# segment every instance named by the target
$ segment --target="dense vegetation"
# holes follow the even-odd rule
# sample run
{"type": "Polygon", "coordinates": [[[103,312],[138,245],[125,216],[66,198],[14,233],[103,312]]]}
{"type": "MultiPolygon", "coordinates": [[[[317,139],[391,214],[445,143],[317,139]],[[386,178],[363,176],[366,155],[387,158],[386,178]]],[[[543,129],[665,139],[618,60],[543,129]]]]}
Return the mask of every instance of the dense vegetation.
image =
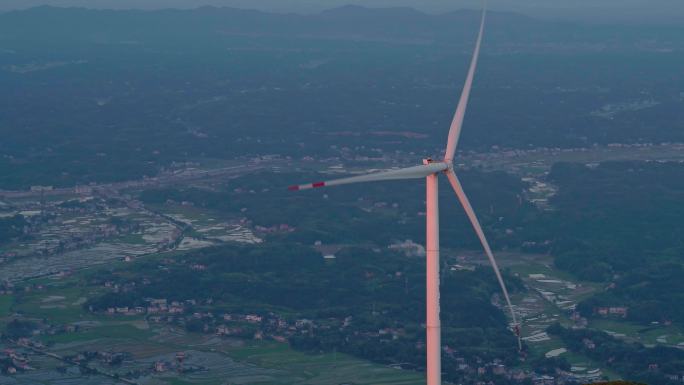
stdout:
{"type": "Polygon", "coordinates": [[[684,370],[684,351],[674,348],[659,347],[653,348],[647,348],[640,344],[625,342],[612,337],[603,332],[593,331],[585,329],[566,329],[556,323],[547,329],[549,333],[559,336],[572,351],[581,353],[599,362],[603,362],[610,368],[624,375],[629,379],[650,384],[659,384],[666,385],[682,383],[678,380],[671,380],[666,377],[667,373],[677,375],[684,370]],[[592,349],[586,345],[586,341],[593,341],[592,349]]]}
{"type": "Polygon", "coordinates": [[[32,321],[13,319],[5,325],[2,335],[2,338],[9,338],[14,339],[31,336],[33,331],[37,328],[37,324],[32,321]]]}
{"type": "Polygon", "coordinates": [[[616,279],[614,288],[589,298],[578,305],[578,310],[585,316],[593,316],[597,307],[624,306],[630,308],[626,319],[646,325],[656,322],[665,324],[673,322],[684,324],[684,309],[682,305],[684,301],[684,266],[680,263],[664,263],[651,266],[644,266],[640,269],[631,271],[616,279]]]}
{"type": "MultiPolygon", "coordinates": [[[[478,16],[467,12],[433,17],[409,11],[346,8],[311,16],[279,15],[208,8],[190,11],[119,12],[42,8],[0,15],[0,189],[24,189],[31,185],[71,186],[96,181],[122,181],[156,174],[180,162],[214,163],[216,159],[247,159],[267,154],[345,160],[388,156],[418,160],[424,155],[440,153],[466,65],[478,16]]],[[[385,250],[389,243],[411,239],[422,244],[424,200],[422,183],[401,182],[291,194],[284,187],[295,182],[322,179],[318,173],[288,172],[246,176],[213,188],[177,187],[142,192],[141,198],[150,208],[172,201],[189,203],[230,219],[245,217],[255,226],[297,229],[266,234],[269,246],[220,248],[195,252],[163,263],[143,261],[135,270],[102,273],[97,279],[118,281],[129,289],[91,299],[85,306],[98,312],[112,306],[143,306],[145,298],[200,299],[199,310],[257,312],[267,309],[286,316],[320,319],[355,317],[348,330],[326,329],[289,339],[297,349],[314,351],[335,349],[380,361],[423,365],[421,318],[424,297],[421,261],[385,250]],[[370,246],[340,250],[335,261],[325,263],[320,254],[305,246],[315,243],[370,246]],[[370,339],[365,335],[383,328],[402,329],[403,337],[396,340],[370,339]],[[190,263],[207,265],[206,271],[188,269],[190,263]]],[[[509,14],[494,14],[463,138],[463,150],[487,150],[494,146],[522,149],[539,146],[575,147],[622,142],[684,141],[682,27],[600,27],[545,23],[509,14]]],[[[584,279],[610,284],[611,289],[582,301],[577,308],[585,316],[593,316],[596,307],[628,306],[627,319],[638,323],[675,322],[684,325],[684,283],[684,166],[677,163],[616,162],[590,166],[565,163],[555,165],[548,178],[560,191],[550,202],[554,211],[543,213],[522,199],[527,186],[516,177],[500,172],[462,171],[463,182],[495,247],[553,253],[557,266],[584,279]]],[[[489,301],[497,289],[488,270],[445,272],[443,290],[444,342],[463,356],[515,360],[514,344],[502,313],[489,301]]],[[[639,380],[664,384],[662,374],[683,370],[679,353],[623,343],[601,334],[555,328],[551,330],[581,352],[639,380]],[[589,337],[605,345],[588,352],[577,342],[589,337]],[[642,362],[664,362],[657,372],[646,372],[642,362]]],[[[442,241],[445,248],[480,248],[448,186],[442,183],[442,241]]],[[[0,219],[0,244],[22,236],[27,220],[20,216],[0,219]]],[[[533,363],[543,373],[568,365],[561,359],[533,363]]],[[[26,335],[27,325],[14,323],[7,329],[16,336],[26,335]]],[[[187,329],[202,331],[202,319],[186,322],[187,329]]],[[[452,361],[444,360],[449,378],[458,379],[452,361]]]]}
{"type": "MultiPolygon", "coordinates": [[[[319,327],[313,333],[291,338],[291,343],[300,350],[329,351],[334,349],[385,363],[408,363],[417,368],[424,366],[424,351],[416,347],[416,343],[424,340],[424,331],[420,325],[424,320],[424,260],[384,252],[380,253],[350,247],[341,251],[333,262],[325,261],[319,253],[307,247],[291,246],[225,247],[201,250],[160,264],[156,261],[142,261],[133,269],[111,272],[99,272],[91,278],[99,282],[109,280],[129,288],[124,292],[106,294],[89,300],[83,307],[100,312],[112,306],[143,306],[145,298],[163,298],[173,301],[197,300],[199,304],[188,312],[204,310],[216,313],[218,318],[223,311],[262,314],[271,311],[289,319],[302,318],[311,319],[320,324],[353,316],[350,327],[344,329],[319,327]],[[399,339],[368,337],[384,327],[402,331],[399,339]],[[200,271],[190,269],[189,264],[203,264],[207,269],[200,271]],[[212,306],[206,307],[205,303],[210,297],[212,306]]],[[[492,305],[490,298],[499,291],[490,269],[479,269],[473,272],[444,272],[442,286],[443,344],[457,348],[458,355],[486,359],[498,358],[516,362],[516,340],[507,328],[507,320],[501,311],[492,305]]],[[[512,290],[519,290],[522,283],[508,276],[512,290]]],[[[194,327],[192,321],[185,326],[194,327]]]]}
{"type": "Polygon", "coordinates": [[[24,217],[20,215],[16,215],[11,217],[0,218],[0,245],[15,238],[19,237],[23,234],[23,230],[27,223],[24,217]]]}
{"type": "Polygon", "coordinates": [[[555,265],[581,278],[610,284],[608,289],[579,303],[578,310],[585,316],[594,316],[598,307],[628,307],[627,319],[638,323],[665,322],[684,324],[684,315],[681,304],[684,300],[681,276],[684,270],[684,165],[677,162],[647,162],[625,161],[588,165],[573,163],[555,164],[548,178],[560,189],[551,201],[554,211],[535,218],[525,226],[526,233],[532,240],[551,240],[550,252],[556,256],[555,265]]]}
{"type": "MultiPolygon", "coordinates": [[[[424,241],[424,217],[418,214],[425,211],[424,181],[404,181],[356,186],[344,186],[324,191],[302,191],[294,194],[285,187],[292,183],[331,178],[311,173],[285,173],[277,174],[264,172],[235,179],[213,190],[172,188],[160,190],[149,190],[142,193],[141,198],[146,204],[161,204],[167,201],[185,202],[229,216],[241,213],[256,225],[268,227],[286,224],[297,230],[293,233],[275,234],[268,239],[275,241],[291,241],[312,245],[317,240],[327,243],[358,244],[368,243],[384,247],[395,241],[410,239],[420,243],[424,241]]],[[[533,206],[520,198],[526,185],[514,176],[501,172],[482,172],[470,170],[460,174],[466,189],[492,241],[500,247],[517,247],[522,241],[517,231],[523,222],[539,214],[533,206]],[[506,229],[517,230],[512,233],[506,229]]],[[[448,184],[443,182],[440,191],[442,244],[447,247],[465,247],[479,250],[480,246],[464,214],[448,184]]]]}
{"type": "Polygon", "coordinates": [[[647,385],[645,384],[638,383],[626,381],[610,381],[608,382],[598,382],[593,384],[598,385],[647,385]]]}
{"type": "Polygon", "coordinates": [[[547,234],[555,239],[553,252],[557,255],[556,264],[560,267],[577,274],[582,278],[599,281],[611,280],[614,275],[641,270],[650,265],[669,262],[682,263],[684,255],[684,166],[676,162],[665,163],[653,162],[607,162],[594,167],[579,164],[561,163],[554,166],[548,179],[559,186],[559,192],[551,201],[556,210],[544,225],[547,234]]]}
{"type": "MultiPolygon", "coordinates": [[[[437,16],[391,10],[343,9],[305,17],[208,8],[190,11],[120,12],[45,7],[0,15],[0,105],[6,106],[0,116],[0,188],[24,188],[36,184],[67,186],[94,181],[118,181],[152,175],[175,162],[274,154],[301,156],[339,156],[345,146],[357,154],[376,149],[435,156],[441,149],[466,68],[478,15],[466,12],[437,16]]],[[[512,14],[492,14],[486,46],[463,137],[463,149],[487,150],[493,145],[516,148],[589,146],[594,143],[683,141],[682,74],[681,27],[596,27],[541,22],[512,14]],[[642,48],[641,41],[653,41],[654,48],[642,48]],[[609,115],[591,114],[609,107],[609,115]],[[588,47],[608,46],[599,53],[588,47]],[[632,73],[649,73],[649,77],[634,77],[632,73]]]]}

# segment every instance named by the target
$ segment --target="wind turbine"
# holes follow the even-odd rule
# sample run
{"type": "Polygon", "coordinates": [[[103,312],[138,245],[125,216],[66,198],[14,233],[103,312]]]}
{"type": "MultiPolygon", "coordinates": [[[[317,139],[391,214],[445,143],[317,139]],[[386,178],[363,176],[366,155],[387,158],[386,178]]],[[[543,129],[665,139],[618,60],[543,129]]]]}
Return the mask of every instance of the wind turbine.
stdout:
{"type": "Polygon", "coordinates": [[[466,80],[458,105],[451,124],[444,158],[440,162],[425,158],[422,165],[406,168],[302,185],[290,186],[289,190],[299,190],[367,182],[426,178],[426,300],[427,304],[426,321],[427,385],[439,385],[441,381],[441,332],[439,298],[439,268],[439,223],[438,200],[438,175],[445,174],[475,231],[494,271],[510,312],[520,348],[519,328],[506,286],[483,230],[456,174],[453,165],[453,159],[460,135],[477,66],[486,18],[487,11],[486,4],[483,9],[478,35],[466,80]]]}

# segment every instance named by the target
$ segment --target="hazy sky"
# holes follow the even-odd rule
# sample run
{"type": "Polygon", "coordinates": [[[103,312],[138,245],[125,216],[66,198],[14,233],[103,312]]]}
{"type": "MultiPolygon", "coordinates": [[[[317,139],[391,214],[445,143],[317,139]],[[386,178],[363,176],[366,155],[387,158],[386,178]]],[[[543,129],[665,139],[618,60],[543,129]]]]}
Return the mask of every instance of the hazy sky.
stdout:
{"type": "MultiPolygon", "coordinates": [[[[190,8],[204,5],[227,6],[283,12],[294,12],[303,13],[314,12],[346,4],[355,4],[373,7],[408,6],[428,12],[442,12],[466,8],[476,8],[481,4],[479,0],[0,0],[0,11],[29,7],[44,4],[63,6],[83,6],[97,8],[138,8],[149,9],[170,7],[175,8],[190,8]]],[[[638,21],[684,20],[684,0],[489,0],[493,9],[513,11],[548,18],[564,18],[589,20],[638,21]]]]}

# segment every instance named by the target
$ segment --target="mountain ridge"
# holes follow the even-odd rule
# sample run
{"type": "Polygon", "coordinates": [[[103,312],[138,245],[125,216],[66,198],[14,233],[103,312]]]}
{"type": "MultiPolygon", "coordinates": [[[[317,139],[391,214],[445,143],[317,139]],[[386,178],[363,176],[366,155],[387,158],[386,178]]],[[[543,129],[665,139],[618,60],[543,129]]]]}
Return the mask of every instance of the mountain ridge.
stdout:
{"type": "MultiPolygon", "coordinates": [[[[206,6],[188,10],[171,9],[155,10],[117,10],[91,9],[80,7],[64,7],[42,6],[0,14],[0,33],[6,36],[19,36],[29,30],[28,35],[38,38],[54,33],[75,38],[84,33],[99,33],[106,31],[127,35],[134,31],[167,31],[175,36],[176,30],[186,30],[192,34],[202,33],[213,34],[217,31],[224,33],[246,33],[294,35],[355,36],[427,39],[431,41],[451,40],[455,37],[472,35],[479,22],[480,10],[461,10],[436,15],[428,14],[409,7],[371,8],[355,5],[346,5],[310,15],[285,14],[229,7],[206,6]]],[[[503,13],[491,11],[489,15],[489,36],[506,35],[512,30],[521,31],[544,28],[546,23],[523,15],[507,12],[503,13]]]]}

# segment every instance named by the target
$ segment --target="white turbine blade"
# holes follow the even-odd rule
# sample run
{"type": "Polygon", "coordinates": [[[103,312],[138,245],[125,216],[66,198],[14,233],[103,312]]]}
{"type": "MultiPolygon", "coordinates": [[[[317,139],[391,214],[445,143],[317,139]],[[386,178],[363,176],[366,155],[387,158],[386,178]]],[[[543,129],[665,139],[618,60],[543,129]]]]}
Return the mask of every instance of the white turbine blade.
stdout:
{"type": "Polygon", "coordinates": [[[509,296],[508,291],[486,237],[474,211],[464,191],[460,182],[455,173],[451,170],[448,170],[447,176],[477,235],[482,245],[495,273],[497,279],[504,296],[512,318],[516,333],[518,337],[519,348],[521,349],[520,335],[518,322],[509,296]]]}
{"type": "Polygon", "coordinates": [[[445,160],[450,163],[453,159],[460,135],[469,99],[475,73],[477,67],[484,30],[487,10],[487,5],[485,0],[479,31],[470,66],[461,96],[451,124],[449,133],[447,146],[445,154],[445,160]]]}
{"type": "Polygon", "coordinates": [[[290,186],[289,190],[300,190],[357,183],[394,180],[413,179],[422,178],[435,173],[441,172],[447,169],[447,165],[442,162],[438,162],[401,169],[363,175],[308,184],[290,186]]]}

